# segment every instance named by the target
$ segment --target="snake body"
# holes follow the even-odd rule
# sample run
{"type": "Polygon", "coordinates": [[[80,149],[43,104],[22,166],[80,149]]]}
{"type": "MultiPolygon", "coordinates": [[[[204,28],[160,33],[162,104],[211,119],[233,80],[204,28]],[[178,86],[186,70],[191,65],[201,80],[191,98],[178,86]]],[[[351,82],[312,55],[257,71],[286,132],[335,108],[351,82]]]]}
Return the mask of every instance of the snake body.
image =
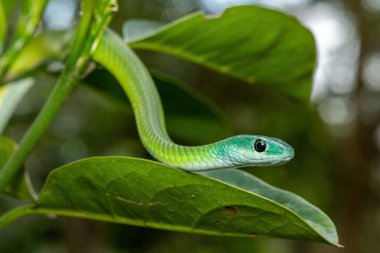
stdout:
{"type": "Polygon", "coordinates": [[[291,159],[294,154],[293,148],[279,139],[255,135],[240,135],[229,138],[210,144],[198,146],[185,146],[174,143],[170,138],[166,130],[163,110],[159,95],[154,83],[148,71],[141,61],[122,39],[117,35],[111,31],[106,31],[99,41],[99,43],[93,54],[94,60],[103,66],[114,75],[126,93],[132,105],[136,119],[139,135],[143,144],[150,154],[158,160],[168,165],[190,171],[198,171],[211,169],[240,167],[251,166],[263,166],[283,164],[291,159]]]}

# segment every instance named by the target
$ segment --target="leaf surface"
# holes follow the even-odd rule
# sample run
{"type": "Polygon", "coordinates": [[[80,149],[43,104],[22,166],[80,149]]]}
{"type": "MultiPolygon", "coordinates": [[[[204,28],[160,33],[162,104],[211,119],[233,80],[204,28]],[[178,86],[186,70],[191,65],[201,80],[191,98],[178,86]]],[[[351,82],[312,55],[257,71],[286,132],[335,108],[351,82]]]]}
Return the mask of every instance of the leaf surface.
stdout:
{"type": "MultiPolygon", "coordinates": [[[[294,211],[283,205],[267,198],[204,176],[190,173],[163,165],[159,163],[141,159],[121,157],[99,157],[86,159],[69,164],[53,171],[49,176],[46,183],[41,192],[35,212],[40,213],[51,213],[61,215],[94,219],[127,224],[180,231],[219,235],[248,236],[265,236],[326,242],[334,245],[338,244],[330,236],[319,231],[294,211]]],[[[264,186],[256,179],[258,189],[262,187],[266,191],[274,191],[275,195],[286,194],[272,187],[264,186]]],[[[301,205],[309,209],[310,205],[305,201],[297,201],[301,205]]],[[[296,199],[296,195],[288,195],[284,198],[296,199]]],[[[320,226],[326,226],[323,222],[316,219],[320,226]]]]}
{"type": "Polygon", "coordinates": [[[315,44],[312,34],[294,18],[280,12],[256,6],[239,6],[229,8],[219,16],[207,16],[200,12],[196,12],[157,29],[157,22],[153,22],[150,29],[146,20],[140,22],[133,20],[124,25],[124,36],[132,48],[152,50],[161,52],[191,61],[250,83],[256,83],[269,87],[304,103],[308,103],[311,89],[312,78],[315,62],[315,44]]]}

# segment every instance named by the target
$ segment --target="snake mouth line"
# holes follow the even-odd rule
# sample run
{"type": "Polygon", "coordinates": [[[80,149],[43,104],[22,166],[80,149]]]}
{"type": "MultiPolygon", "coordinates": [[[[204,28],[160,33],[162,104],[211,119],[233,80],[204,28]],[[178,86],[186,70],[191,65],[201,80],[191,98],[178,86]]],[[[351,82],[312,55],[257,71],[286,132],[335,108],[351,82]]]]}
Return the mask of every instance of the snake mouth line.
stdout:
{"type": "Polygon", "coordinates": [[[283,164],[289,161],[294,157],[292,156],[286,156],[288,157],[284,157],[277,160],[271,162],[270,165],[276,165],[283,164]]]}
{"type": "Polygon", "coordinates": [[[289,161],[294,157],[292,156],[288,156],[281,159],[284,161],[289,161]]]}

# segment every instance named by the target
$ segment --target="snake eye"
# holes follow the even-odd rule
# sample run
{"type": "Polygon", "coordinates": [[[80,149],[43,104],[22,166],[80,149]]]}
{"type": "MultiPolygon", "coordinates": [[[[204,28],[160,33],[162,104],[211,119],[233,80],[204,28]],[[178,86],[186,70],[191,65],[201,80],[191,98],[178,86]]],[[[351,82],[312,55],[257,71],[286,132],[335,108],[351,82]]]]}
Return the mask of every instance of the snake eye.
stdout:
{"type": "Polygon", "coordinates": [[[255,141],[254,145],[254,149],[258,152],[263,152],[265,151],[267,146],[265,141],[260,139],[259,139],[255,141]]]}

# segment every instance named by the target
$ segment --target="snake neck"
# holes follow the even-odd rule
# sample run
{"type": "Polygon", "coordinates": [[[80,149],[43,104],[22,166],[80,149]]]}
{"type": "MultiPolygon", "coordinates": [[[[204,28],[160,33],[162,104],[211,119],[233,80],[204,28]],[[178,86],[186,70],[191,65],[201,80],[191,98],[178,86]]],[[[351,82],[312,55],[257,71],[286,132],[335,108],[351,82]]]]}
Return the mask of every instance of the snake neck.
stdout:
{"type": "Polygon", "coordinates": [[[238,159],[234,156],[233,152],[231,153],[230,147],[223,141],[218,142],[206,145],[196,146],[185,146],[176,144],[168,138],[163,138],[157,137],[153,140],[150,139],[148,145],[143,144],[151,155],[160,161],[172,166],[184,169],[190,171],[198,171],[219,168],[231,168],[240,167],[241,165],[238,159]]]}

